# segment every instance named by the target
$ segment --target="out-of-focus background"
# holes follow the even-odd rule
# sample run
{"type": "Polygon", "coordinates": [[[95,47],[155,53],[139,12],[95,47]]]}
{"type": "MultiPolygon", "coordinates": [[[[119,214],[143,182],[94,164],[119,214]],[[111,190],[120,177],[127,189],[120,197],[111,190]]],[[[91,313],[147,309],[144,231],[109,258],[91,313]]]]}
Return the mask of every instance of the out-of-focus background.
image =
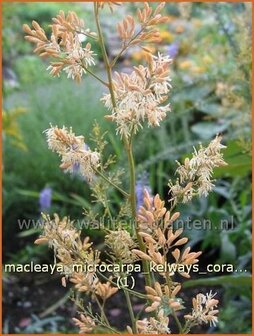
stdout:
{"type": "MultiPolygon", "coordinates": [[[[213,289],[218,292],[220,303],[219,323],[216,328],[207,326],[196,331],[204,333],[251,333],[251,128],[251,3],[200,3],[167,3],[165,9],[170,18],[170,22],[161,26],[162,42],[150,48],[173,57],[171,103],[172,111],[158,129],[145,128],[135,139],[135,154],[139,179],[149,185],[153,194],[159,192],[162,198],[168,199],[168,179],[174,178],[175,162],[192,153],[192,145],[207,144],[218,133],[223,134],[223,140],[226,145],[225,156],[228,166],[215,172],[217,180],[215,190],[207,198],[197,199],[181,208],[182,218],[201,219],[210,219],[214,226],[208,230],[190,230],[186,232],[194,248],[204,250],[200,265],[205,268],[207,264],[233,264],[238,271],[231,274],[220,270],[206,276],[194,277],[186,292],[191,297],[200,290],[213,289]],[[229,225],[223,228],[219,225],[223,220],[229,225]]],[[[23,223],[39,220],[41,210],[51,214],[55,212],[82,220],[84,210],[91,206],[99,212],[98,204],[91,203],[89,186],[77,176],[70,176],[59,170],[59,158],[48,150],[43,132],[50,124],[72,126],[76,133],[85,135],[87,140],[95,119],[103,130],[107,130],[107,154],[116,153],[119,167],[126,169],[126,158],[113,126],[103,118],[105,109],[99,99],[105,89],[91,78],[84,78],[79,85],[65,78],[64,74],[59,78],[51,78],[46,69],[48,64],[32,53],[32,46],[23,38],[22,25],[36,19],[48,33],[48,25],[59,10],[75,10],[85,21],[88,27],[94,28],[94,23],[91,3],[3,3],[3,10],[3,232],[4,263],[51,263],[53,256],[46,246],[36,246],[32,243],[41,230],[31,227],[21,229],[23,223]]],[[[60,284],[60,275],[11,273],[3,275],[4,293],[3,301],[4,313],[4,333],[70,333],[76,331],[70,320],[76,310],[71,302],[67,301],[69,293],[60,284]]],[[[110,58],[116,55],[120,46],[114,26],[126,13],[133,13],[141,3],[125,3],[112,14],[106,8],[102,18],[102,25],[106,38],[110,58]]],[[[120,61],[117,68],[121,71],[128,71],[131,65],[143,62],[143,50],[131,49],[120,61]]],[[[111,321],[124,318],[124,307],[120,301],[107,309],[111,321]]],[[[94,71],[105,77],[99,48],[93,44],[98,61],[94,71]]],[[[100,244],[101,234],[95,230],[87,233],[100,244]]],[[[119,203],[119,196],[111,190],[110,194],[113,199],[113,207],[119,203]]]]}

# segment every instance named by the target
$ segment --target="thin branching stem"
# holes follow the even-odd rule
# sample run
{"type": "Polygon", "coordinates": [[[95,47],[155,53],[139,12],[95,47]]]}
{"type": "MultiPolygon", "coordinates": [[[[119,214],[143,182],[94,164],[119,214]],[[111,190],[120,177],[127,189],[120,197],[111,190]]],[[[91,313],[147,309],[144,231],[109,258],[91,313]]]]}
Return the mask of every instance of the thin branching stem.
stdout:
{"type": "Polygon", "coordinates": [[[134,314],[131,301],[129,292],[124,289],[126,288],[123,288],[123,291],[126,299],[127,305],[131,320],[132,324],[132,331],[133,329],[134,333],[137,333],[136,326],[136,324],[135,319],[136,321],[134,314]]]}
{"type": "MultiPolygon", "coordinates": [[[[133,295],[142,299],[146,299],[146,295],[143,294],[133,290],[126,287],[125,289],[133,295]]],[[[101,276],[103,279],[109,282],[116,287],[118,287],[118,284],[106,276],[102,273],[100,271],[96,270],[97,274],[101,276]]],[[[79,258],[82,262],[86,262],[86,261],[80,252],[79,252],[72,248],[71,251],[71,252],[79,258]]]]}
{"type": "Polygon", "coordinates": [[[175,320],[179,330],[179,334],[183,334],[182,326],[174,310],[172,308],[172,314],[175,320]]]}
{"type": "Polygon", "coordinates": [[[127,198],[129,198],[130,197],[128,193],[127,193],[120,187],[113,182],[109,179],[101,172],[96,168],[95,167],[93,168],[96,173],[111,185],[118,190],[121,194],[127,198]]]}
{"type": "Polygon", "coordinates": [[[105,323],[109,326],[110,326],[110,324],[104,311],[104,305],[101,304],[97,296],[95,294],[95,299],[99,308],[101,312],[101,317],[105,323]]]}
{"type": "Polygon", "coordinates": [[[111,67],[112,69],[114,65],[115,65],[118,60],[131,45],[132,42],[144,31],[145,27],[145,25],[134,37],[130,39],[130,40],[122,49],[119,53],[113,60],[111,63],[111,67]]]}
{"type": "Polygon", "coordinates": [[[97,322],[97,324],[102,326],[108,329],[115,334],[121,334],[121,333],[112,327],[108,324],[103,321],[98,317],[94,316],[89,310],[85,310],[83,306],[79,303],[75,304],[81,309],[81,312],[83,312],[87,315],[91,317],[94,321],[95,322],[97,322]]]}
{"type": "Polygon", "coordinates": [[[112,73],[110,64],[107,53],[106,49],[102,32],[99,17],[99,10],[98,5],[95,1],[94,6],[94,10],[95,18],[98,34],[99,43],[101,47],[103,59],[105,64],[107,75],[109,83],[109,90],[111,95],[112,103],[115,108],[116,104],[113,86],[112,73]]]}
{"type": "Polygon", "coordinates": [[[94,73],[85,66],[83,62],[82,61],[82,66],[85,71],[87,72],[97,80],[104,85],[104,86],[109,87],[109,84],[100,78],[94,73]]]}
{"type": "MultiPolygon", "coordinates": [[[[180,335],[181,334],[183,333],[182,330],[183,329],[181,324],[173,308],[172,309],[172,315],[174,318],[178,327],[180,335]]],[[[172,282],[172,280],[170,276],[168,270],[166,273],[166,279],[167,285],[170,289],[172,282]]],[[[167,250],[166,252],[165,247],[163,247],[163,255],[166,262],[167,250]]]]}

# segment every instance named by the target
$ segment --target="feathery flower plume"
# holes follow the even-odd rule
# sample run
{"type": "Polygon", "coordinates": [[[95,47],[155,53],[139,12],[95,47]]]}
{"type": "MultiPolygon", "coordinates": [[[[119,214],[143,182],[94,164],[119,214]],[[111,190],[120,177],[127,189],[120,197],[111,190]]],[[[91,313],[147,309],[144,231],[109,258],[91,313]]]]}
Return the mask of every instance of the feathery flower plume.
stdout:
{"type": "Polygon", "coordinates": [[[121,2],[116,2],[108,1],[106,2],[98,2],[98,6],[101,10],[102,9],[105,7],[106,4],[108,6],[112,14],[114,10],[114,6],[120,6],[121,4],[121,2]]]}
{"type": "Polygon", "coordinates": [[[91,293],[92,294],[93,294],[97,287],[99,283],[99,280],[94,272],[86,272],[88,273],[80,272],[76,272],[72,274],[69,280],[72,283],[75,285],[75,289],[80,292],[84,292],[87,294],[91,293]]]}
{"type": "Polygon", "coordinates": [[[85,334],[90,333],[91,333],[96,326],[96,325],[94,321],[91,317],[87,316],[83,315],[85,314],[80,314],[80,320],[76,318],[74,318],[72,319],[76,326],[79,327],[80,331],[79,332],[80,334],[85,333],[85,334]]]}
{"type": "Polygon", "coordinates": [[[166,311],[170,310],[173,311],[177,311],[183,308],[182,304],[182,300],[175,297],[181,289],[181,285],[178,285],[170,289],[168,285],[161,286],[158,282],[155,282],[154,287],[154,288],[147,286],[145,287],[147,294],[147,298],[152,302],[150,306],[148,306],[145,310],[146,312],[150,312],[154,311],[158,309],[163,309],[161,310],[166,311]]]}
{"type": "Polygon", "coordinates": [[[136,323],[137,330],[139,334],[170,334],[171,332],[168,326],[169,322],[169,317],[165,316],[163,310],[160,310],[157,317],[151,317],[148,319],[146,318],[142,320],[138,320],[136,323]]]}
{"type": "Polygon", "coordinates": [[[191,326],[206,323],[204,324],[210,323],[210,326],[215,326],[218,321],[218,319],[217,315],[219,311],[215,309],[217,306],[219,302],[217,299],[213,299],[216,294],[217,293],[214,294],[213,295],[211,291],[205,295],[201,293],[197,294],[196,298],[193,298],[193,306],[192,313],[184,316],[187,321],[189,322],[191,326]]]}
{"type": "Polygon", "coordinates": [[[172,194],[172,199],[185,203],[186,203],[192,199],[194,195],[207,196],[214,186],[214,180],[210,180],[213,174],[213,168],[219,167],[227,165],[223,158],[223,155],[220,150],[226,148],[226,146],[222,145],[221,142],[222,137],[217,135],[215,139],[211,141],[209,145],[205,148],[201,144],[199,150],[194,149],[193,157],[190,159],[186,158],[183,165],[177,162],[179,166],[176,171],[179,177],[174,185],[171,181],[169,181],[170,191],[172,194]]]}
{"type": "MultiPolygon", "coordinates": [[[[69,218],[65,217],[61,220],[57,214],[55,214],[53,219],[46,215],[42,214],[44,220],[43,233],[39,238],[35,240],[35,244],[40,244],[47,243],[50,247],[54,249],[55,258],[58,260],[58,265],[62,267],[64,275],[76,277],[75,272],[75,265],[83,265],[85,261],[88,264],[98,264],[100,260],[98,251],[91,248],[92,243],[89,242],[89,238],[87,237],[82,241],[80,237],[81,232],[74,227],[73,222],[69,218]],[[82,252],[82,255],[79,254],[82,252]]],[[[89,274],[90,278],[94,275],[95,271],[89,274]]]]}
{"type": "Polygon", "coordinates": [[[145,188],[143,195],[143,206],[140,207],[137,216],[137,220],[140,232],[143,232],[149,234],[154,234],[156,229],[160,228],[164,230],[174,222],[180,216],[179,212],[174,213],[172,216],[165,206],[165,202],[161,200],[158,194],[154,197],[151,197],[148,191],[145,188]]]}
{"type": "Polygon", "coordinates": [[[168,22],[168,17],[161,14],[161,12],[165,5],[165,1],[161,3],[153,10],[146,1],[143,8],[144,9],[138,9],[136,15],[137,13],[137,23],[132,15],[127,15],[121,22],[117,24],[117,31],[119,36],[122,41],[123,47],[126,49],[131,46],[144,43],[151,42],[158,42],[161,40],[160,36],[160,32],[156,26],[160,24],[168,22]]]}
{"type": "MultiPolygon", "coordinates": [[[[182,237],[183,229],[175,227],[175,222],[180,216],[179,212],[168,211],[164,202],[158,194],[152,197],[144,177],[137,181],[136,190],[133,185],[134,167],[132,156],[132,136],[144,126],[153,127],[159,126],[170,110],[168,99],[171,88],[170,65],[177,51],[177,45],[172,44],[168,50],[169,55],[151,55],[149,48],[144,47],[145,43],[159,41],[160,35],[157,25],[168,21],[168,17],[161,13],[165,3],[152,6],[145,2],[142,9],[137,9],[136,16],[128,15],[117,25],[117,32],[121,41],[121,49],[113,60],[109,60],[101,29],[99,13],[107,4],[112,12],[117,2],[97,2],[94,7],[95,18],[98,36],[85,27],[84,21],[71,11],[67,15],[62,11],[52,20],[51,35],[47,37],[44,30],[36,21],[32,21],[32,29],[26,23],[23,28],[27,35],[26,39],[35,44],[35,53],[42,57],[50,57],[49,71],[52,76],[58,76],[64,71],[67,77],[79,82],[84,74],[89,73],[108,87],[110,94],[103,95],[102,100],[109,113],[106,118],[116,123],[116,131],[124,140],[128,153],[131,181],[130,193],[127,193],[115,183],[114,176],[107,177],[102,173],[113,160],[109,158],[104,164],[101,157],[106,143],[98,130],[93,137],[97,149],[93,152],[86,143],[83,136],[76,136],[71,128],[52,126],[45,131],[49,148],[61,157],[61,169],[71,173],[79,172],[89,183],[94,180],[96,172],[125,196],[128,201],[121,206],[117,220],[129,215],[129,207],[134,216],[136,236],[119,226],[114,230],[106,230],[105,242],[110,258],[109,265],[120,266],[142,260],[144,272],[151,267],[151,272],[145,272],[145,294],[122,287],[125,295],[133,330],[128,326],[128,333],[145,334],[170,334],[169,318],[174,317],[180,330],[187,334],[192,326],[204,323],[214,326],[218,321],[216,308],[218,303],[211,292],[205,295],[200,293],[192,300],[193,306],[191,313],[184,316],[184,326],[177,317],[176,312],[183,308],[183,300],[178,296],[182,286],[173,278],[177,273],[189,279],[191,265],[198,263],[201,252],[192,252],[190,247],[186,247],[188,237],[182,237]],[[131,73],[116,73],[112,80],[111,71],[118,60],[131,46],[140,46],[145,52],[146,64],[134,66],[131,73]],[[101,47],[109,82],[104,82],[89,69],[95,65],[95,56],[90,42],[84,42],[88,38],[94,38],[101,47]],[[154,315],[138,320],[142,310],[134,317],[130,295],[135,295],[146,300],[144,311],[154,315]],[[136,212],[135,199],[135,190],[138,203],[136,212]]],[[[110,272],[106,262],[101,265],[100,252],[92,247],[89,238],[81,239],[81,232],[68,217],[61,219],[56,215],[52,218],[43,214],[44,223],[42,235],[34,242],[38,244],[47,243],[54,251],[54,260],[57,270],[63,274],[61,285],[65,286],[68,279],[73,285],[75,290],[90,297],[92,302],[84,305],[81,299],[78,303],[81,309],[80,317],[72,320],[83,334],[95,332],[95,328],[99,326],[114,331],[109,322],[104,307],[105,302],[118,291],[118,282],[111,280],[128,271],[112,270],[112,276],[106,277],[106,282],[102,283],[100,279],[105,278],[98,266],[102,266],[110,272]],[[99,310],[93,313],[93,304],[97,304],[99,310]]],[[[193,157],[180,164],[176,172],[179,177],[175,184],[170,182],[172,198],[175,206],[177,201],[186,202],[196,195],[207,196],[213,186],[212,174],[214,168],[226,165],[220,150],[226,147],[221,144],[221,137],[217,136],[206,148],[194,149],[193,157]]],[[[104,205],[105,211],[102,215],[111,217],[106,192],[106,186],[92,183],[93,196],[104,205]]],[[[41,207],[46,208],[49,204],[50,191],[44,189],[40,196],[41,207]]],[[[90,220],[96,218],[97,214],[91,209],[85,213],[90,220]]]]}
{"type": "Polygon", "coordinates": [[[148,64],[146,67],[141,65],[134,67],[134,71],[130,74],[122,73],[115,73],[115,78],[113,83],[116,102],[116,108],[113,108],[111,99],[111,95],[107,94],[101,99],[112,114],[105,117],[117,123],[117,132],[122,136],[130,136],[131,133],[136,133],[139,128],[141,128],[144,121],[148,121],[148,126],[154,127],[159,125],[166,115],[170,110],[169,104],[163,105],[163,104],[168,98],[168,94],[171,87],[171,79],[169,75],[169,65],[171,64],[171,60],[168,56],[164,56],[159,53],[157,57],[147,53],[147,60],[148,64]]]}
{"type": "MultiPolygon", "coordinates": [[[[137,216],[139,231],[139,235],[144,241],[146,248],[146,253],[137,249],[131,251],[141,259],[149,261],[156,265],[165,265],[167,262],[167,254],[170,252],[175,261],[172,265],[170,275],[173,275],[177,272],[184,277],[189,278],[190,276],[184,269],[187,265],[191,265],[198,262],[198,258],[201,254],[201,252],[190,252],[190,247],[187,247],[182,253],[177,247],[185,245],[188,241],[187,237],[179,238],[183,231],[182,227],[176,230],[173,229],[173,223],[180,215],[179,211],[171,215],[164,206],[165,202],[160,199],[159,195],[156,195],[153,200],[146,190],[144,196],[144,207],[141,207],[137,216]]],[[[164,269],[158,273],[167,278],[167,269],[164,269]]]]}
{"type": "Polygon", "coordinates": [[[26,34],[25,38],[37,46],[33,51],[42,57],[50,57],[55,60],[51,62],[48,68],[52,76],[59,76],[62,70],[67,73],[67,77],[80,82],[83,74],[87,72],[87,68],[95,64],[94,53],[91,49],[91,45],[89,42],[84,46],[82,45],[81,38],[82,35],[92,38],[96,38],[96,33],[92,32],[88,29],[85,28],[84,21],[79,18],[75,12],[71,11],[67,15],[61,10],[56,17],[52,19],[53,23],[50,27],[52,32],[50,39],[46,36],[44,29],[35,21],[32,22],[32,29],[26,24],[23,25],[23,29],[26,34]]]}
{"type": "Polygon", "coordinates": [[[121,229],[114,231],[109,231],[109,232],[105,237],[105,243],[110,249],[112,251],[111,256],[115,261],[120,261],[120,260],[124,263],[131,263],[135,261],[137,259],[135,255],[131,251],[136,245],[129,232],[125,230],[121,229]]]}
{"type": "Polygon", "coordinates": [[[118,291],[118,287],[112,287],[112,286],[109,280],[108,282],[104,283],[98,283],[97,288],[96,286],[96,291],[95,293],[104,301],[111,297],[113,295],[118,291]]]}
{"type": "Polygon", "coordinates": [[[71,127],[69,130],[65,127],[61,129],[56,126],[55,127],[51,126],[52,127],[45,131],[47,137],[48,147],[54,152],[58,153],[61,157],[61,163],[60,168],[64,169],[67,172],[75,173],[78,169],[81,175],[89,182],[93,181],[94,175],[94,168],[98,167],[100,159],[99,153],[95,151],[91,151],[88,146],[84,142],[84,136],[76,136],[73,132],[71,127]]]}

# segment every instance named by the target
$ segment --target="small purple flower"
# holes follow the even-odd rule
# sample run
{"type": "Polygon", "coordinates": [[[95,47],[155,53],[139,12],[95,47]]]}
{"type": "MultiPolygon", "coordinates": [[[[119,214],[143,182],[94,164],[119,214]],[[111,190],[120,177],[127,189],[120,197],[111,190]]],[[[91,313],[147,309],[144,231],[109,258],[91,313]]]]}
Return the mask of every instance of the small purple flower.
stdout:
{"type": "Polygon", "coordinates": [[[75,175],[79,175],[80,169],[80,163],[79,162],[75,162],[72,166],[72,174],[75,175]]]}
{"type": "Polygon", "coordinates": [[[136,202],[137,212],[142,205],[143,207],[144,190],[146,189],[151,195],[151,188],[149,184],[148,178],[148,174],[145,172],[137,179],[136,186],[136,202]]]}
{"type": "Polygon", "coordinates": [[[174,59],[177,55],[179,50],[179,45],[177,43],[174,43],[170,44],[167,48],[167,52],[170,57],[170,58],[174,59]]]}
{"type": "MultiPolygon", "coordinates": [[[[79,162],[75,162],[72,164],[71,171],[73,176],[77,176],[81,177],[80,172],[80,164],[79,162]]],[[[89,151],[89,147],[88,145],[84,143],[83,148],[83,150],[87,151],[88,149],[89,151]]],[[[84,179],[85,181],[85,178],[81,178],[84,179]]],[[[76,149],[74,148],[73,148],[74,150],[76,149]]]]}
{"type": "Polygon", "coordinates": [[[40,192],[39,199],[40,211],[44,211],[49,210],[51,206],[52,194],[52,189],[50,187],[46,187],[40,192]]]}

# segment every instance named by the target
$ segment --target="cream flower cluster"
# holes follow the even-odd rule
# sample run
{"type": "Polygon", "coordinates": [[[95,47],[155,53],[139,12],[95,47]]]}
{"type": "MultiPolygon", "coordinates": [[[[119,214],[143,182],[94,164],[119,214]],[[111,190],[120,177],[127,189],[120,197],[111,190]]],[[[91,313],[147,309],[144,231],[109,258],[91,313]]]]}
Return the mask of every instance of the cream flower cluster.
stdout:
{"type": "Polygon", "coordinates": [[[213,174],[213,168],[227,165],[220,150],[226,148],[226,146],[222,145],[221,142],[222,137],[217,135],[215,139],[211,141],[209,145],[205,149],[201,144],[199,150],[194,149],[193,157],[190,159],[186,158],[183,165],[177,162],[179,166],[175,172],[179,175],[179,179],[177,180],[175,185],[170,181],[169,185],[170,185],[173,200],[174,198],[184,203],[188,202],[192,199],[194,195],[198,194],[200,196],[207,196],[214,186],[213,181],[211,178],[213,174]]]}
{"type": "Polygon", "coordinates": [[[26,24],[23,25],[23,29],[27,34],[26,39],[36,45],[34,51],[42,57],[50,57],[55,60],[49,64],[51,65],[47,68],[52,76],[59,76],[62,70],[67,73],[67,77],[80,82],[82,75],[87,72],[87,68],[95,64],[94,56],[97,56],[91,49],[91,43],[88,43],[83,47],[82,42],[84,35],[88,37],[95,38],[97,34],[85,28],[84,21],[78,17],[76,13],[71,11],[67,15],[61,10],[56,17],[52,19],[53,23],[50,27],[52,31],[50,39],[46,36],[44,29],[35,21],[32,22],[33,30],[26,24]]]}
{"type": "Polygon", "coordinates": [[[95,327],[96,325],[93,319],[90,317],[83,314],[80,314],[80,319],[74,318],[72,319],[75,325],[80,328],[80,333],[85,334],[91,333],[95,327]]]}
{"type": "Polygon", "coordinates": [[[136,245],[129,232],[125,230],[121,229],[114,231],[110,231],[105,237],[105,243],[111,250],[113,259],[117,260],[117,261],[121,260],[124,263],[131,263],[135,261],[137,259],[135,255],[131,251],[136,245]]]}
{"type": "Polygon", "coordinates": [[[213,298],[217,294],[212,294],[211,290],[210,292],[205,295],[201,293],[197,294],[196,298],[193,298],[193,306],[192,313],[184,316],[186,320],[188,320],[192,325],[206,323],[204,324],[210,323],[211,326],[215,326],[218,321],[218,319],[217,315],[219,311],[216,308],[219,301],[213,298]]]}
{"type": "Polygon", "coordinates": [[[80,40],[80,35],[76,34],[66,41],[65,50],[65,65],[62,67],[62,62],[57,62],[53,63],[47,68],[53,76],[57,75],[58,77],[59,72],[55,73],[56,69],[61,66],[63,70],[67,74],[67,78],[70,78],[79,82],[83,74],[87,74],[87,68],[95,64],[94,53],[91,49],[91,44],[87,43],[85,47],[82,47],[80,40]]]}
{"type": "MultiPolygon", "coordinates": [[[[190,278],[190,276],[185,269],[187,265],[192,265],[198,263],[198,258],[201,254],[201,251],[197,252],[190,252],[192,248],[186,247],[181,254],[181,252],[178,247],[185,245],[188,241],[188,238],[184,237],[180,238],[180,236],[183,232],[183,228],[174,229],[173,224],[180,216],[179,211],[172,214],[163,206],[165,202],[160,199],[159,195],[157,195],[152,199],[149,194],[145,189],[144,196],[144,206],[140,208],[137,217],[137,221],[139,230],[138,234],[143,239],[146,249],[146,253],[137,249],[133,249],[132,252],[133,253],[142,260],[146,260],[150,262],[154,265],[166,265],[168,252],[173,256],[175,263],[171,265],[174,266],[170,271],[166,269],[158,270],[158,273],[166,278],[169,272],[171,276],[178,272],[182,277],[190,278]]],[[[157,305],[160,301],[154,303],[153,307],[157,305]]]]}
{"type": "Polygon", "coordinates": [[[69,131],[65,126],[61,129],[57,127],[51,127],[45,131],[47,138],[48,146],[53,152],[57,152],[62,158],[60,167],[66,171],[72,173],[77,171],[89,182],[93,181],[94,175],[94,169],[99,165],[100,159],[99,153],[95,151],[91,151],[88,147],[84,142],[84,136],[76,136],[70,127],[69,131]]]}
{"type": "Polygon", "coordinates": [[[138,320],[136,323],[138,333],[143,334],[170,334],[171,332],[168,326],[169,322],[169,317],[165,316],[163,310],[160,310],[157,317],[156,318],[152,317],[148,319],[146,318],[142,320],[138,320]]]}
{"type": "Polygon", "coordinates": [[[167,285],[161,285],[157,282],[155,282],[154,287],[154,288],[147,286],[145,287],[147,294],[147,298],[152,302],[150,306],[149,306],[144,310],[147,312],[152,312],[159,308],[159,309],[166,310],[176,311],[182,309],[183,309],[183,307],[181,303],[181,299],[177,299],[176,296],[180,290],[181,289],[181,285],[172,286],[172,288],[171,288],[167,285]]]}
{"type": "MultiPolygon", "coordinates": [[[[73,222],[69,218],[65,217],[60,219],[58,215],[54,214],[53,220],[47,215],[42,214],[44,222],[42,235],[37,239],[36,238],[35,244],[40,244],[47,243],[50,247],[54,249],[55,258],[59,259],[57,265],[61,266],[60,268],[63,274],[68,277],[74,275],[75,265],[82,263],[83,259],[77,258],[81,250],[85,258],[86,263],[93,263],[97,264],[100,260],[98,251],[91,249],[92,243],[89,242],[89,238],[87,237],[82,241],[80,237],[81,231],[77,230],[74,226],[73,222]]],[[[90,281],[93,275],[92,272],[89,276],[90,281]]]]}
{"type": "Polygon", "coordinates": [[[112,111],[111,115],[106,117],[111,120],[115,121],[117,125],[117,132],[122,136],[129,136],[132,132],[136,133],[138,129],[142,127],[142,122],[147,121],[149,126],[159,126],[160,121],[162,121],[170,110],[169,104],[163,105],[163,103],[167,100],[171,85],[170,83],[171,79],[169,75],[169,65],[171,61],[170,57],[159,54],[157,56],[147,55],[148,66],[141,65],[134,67],[134,71],[130,74],[122,73],[116,73],[114,83],[114,92],[116,103],[114,107],[109,94],[103,96],[102,100],[107,108],[112,111]]]}

